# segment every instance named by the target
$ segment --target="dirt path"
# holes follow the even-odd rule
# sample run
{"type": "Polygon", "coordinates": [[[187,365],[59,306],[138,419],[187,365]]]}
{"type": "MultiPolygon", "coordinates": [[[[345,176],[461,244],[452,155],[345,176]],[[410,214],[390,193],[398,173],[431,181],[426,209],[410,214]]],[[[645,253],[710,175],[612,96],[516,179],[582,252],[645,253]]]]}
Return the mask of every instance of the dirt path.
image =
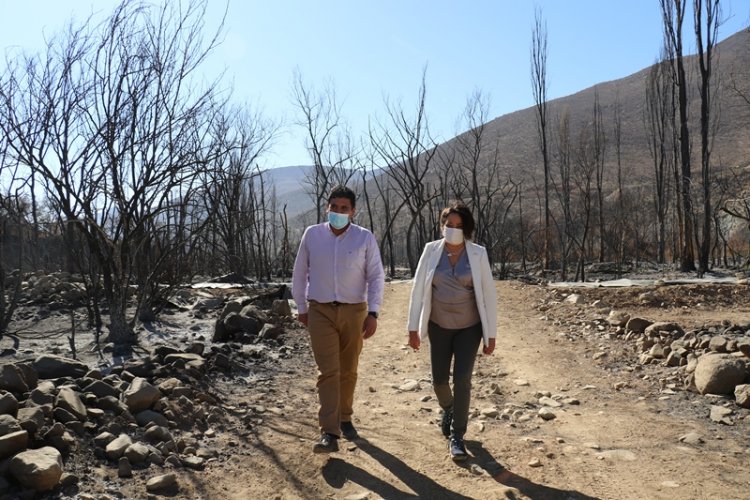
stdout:
{"type": "Polygon", "coordinates": [[[472,406],[478,414],[471,419],[466,437],[471,459],[464,465],[453,464],[438,426],[439,408],[430,387],[428,345],[416,353],[405,347],[405,320],[410,284],[389,282],[377,335],[365,343],[355,404],[355,422],[363,439],[355,443],[341,440],[341,451],[328,457],[312,455],[311,447],[317,435],[314,361],[304,347],[283,376],[233,389],[226,397],[241,406],[248,405],[257,416],[240,435],[228,440],[233,456],[183,481],[180,495],[232,499],[265,498],[439,498],[588,499],[747,498],[750,487],[750,447],[738,437],[748,434],[748,418],[731,428],[710,422],[706,417],[710,401],[680,391],[664,393],[649,372],[595,361],[592,354],[601,351],[622,352],[621,341],[585,341],[566,338],[533,307],[539,289],[510,282],[497,282],[500,301],[498,347],[494,356],[477,359],[472,406]],[[537,414],[542,392],[563,403],[553,420],[542,420],[537,414]],[[705,442],[693,445],[680,442],[679,437],[694,430],[705,442]],[[397,388],[414,379],[420,383],[418,391],[402,391],[397,388]]]}

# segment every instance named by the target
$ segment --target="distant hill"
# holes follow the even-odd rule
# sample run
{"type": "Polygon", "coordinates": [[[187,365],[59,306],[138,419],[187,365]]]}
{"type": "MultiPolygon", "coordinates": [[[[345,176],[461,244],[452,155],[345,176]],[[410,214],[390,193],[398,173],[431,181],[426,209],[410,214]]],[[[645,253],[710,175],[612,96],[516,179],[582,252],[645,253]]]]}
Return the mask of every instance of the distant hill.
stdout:
{"type": "MultiPolygon", "coordinates": [[[[548,101],[550,149],[554,155],[553,139],[557,119],[566,109],[570,115],[571,140],[575,143],[581,124],[592,120],[595,91],[598,93],[607,138],[605,168],[610,179],[614,178],[615,158],[613,138],[613,117],[616,104],[619,100],[622,121],[621,148],[623,172],[627,184],[649,182],[652,177],[652,166],[644,123],[645,89],[650,67],[623,78],[598,84],[571,95],[548,101]]],[[[716,171],[731,166],[750,165],[750,106],[731,90],[732,77],[750,90],[750,27],[729,37],[716,46],[715,77],[721,86],[719,121],[712,156],[716,171]]],[[[483,159],[490,162],[497,147],[502,179],[510,175],[515,180],[539,179],[541,162],[536,125],[536,108],[531,107],[494,118],[485,124],[483,159]]],[[[287,212],[290,217],[311,209],[313,204],[305,189],[304,180],[312,166],[291,166],[267,170],[271,180],[275,181],[279,202],[287,204],[287,212]]],[[[690,88],[692,104],[691,115],[693,136],[694,172],[699,172],[698,112],[697,79],[693,73],[690,88]]],[[[439,145],[443,149],[457,147],[462,134],[439,145]]],[[[693,57],[687,57],[687,65],[694,70],[693,57]]],[[[556,83],[552,79],[548,84],[553,88],[556,83]]]]}
{"type": "Polygon", "coordinates": [[[313,209],[314,205],[312,199],[308,193],[309,185],[306,184],[306,178],[314,170],[312,165],[305,166],[292,166],[273,168],[265,171],[266,179],[275,185],[277,199],[279,206],[279,211],[286,203],[287,209],[287,216],[292,218],[313,209]]]}
{"type": "MultiPolygon", "coordinates": [[[[624,78],[602,83],[568,96],[548,101],[549,138],[555,134],[555,120],[566,110],[570,112],[571,137],[574,142],[581,123],[592,121],[595,90],[598,92],[608,144],[606,154],[609,167],[614,168],[613,119],[616,101],[620,101],[622,124],[622,160],[623,170],[631,180],[651,176],[651,164],[643,118],[646,81],[650,67],[624,78]]],[[[717,168],[750,164],[750,106],[739,98],[731,89],[732,74],[747,90],[750,76],[750,27],[729,37],[716,46],[715,81],[720,82],[720,119],[712,158],[717,168]]],[[[536,125],[536,108],[531,107],[498,117],[488,122],[485,128],[485,159],[489,160],[496,143],[500,154],[501,168],[517,179],[539,174],[541,162],[536,125]]],[[[690,90],[693,94],[691,111],[692,131],[696,134],[693,140],[693,153],[699,158],[698,115],[697,75],[691,75],[690,90]]],[[[457,148],[459,136],[439,145],[439,148],[457,148]]],[[[695,67],[692,57],[688,57],[690,67],[695,67]]],[[[549,80],[549,85],[554,88],[555,80],[549,80]]],[[[555,148],[550,140],[550,147],[555,148]]]]}
{"type": "Polygon", "coordinates": [[[312,208],[313,203],[306,191],[305,179],[308,174],[314,168],[311,166],[288,166],[269,169],[265,171],[266,179],[275,186],[279,209],[280,211],[285,204],[287,209],[287,216],[292,218],[312,208]]]}

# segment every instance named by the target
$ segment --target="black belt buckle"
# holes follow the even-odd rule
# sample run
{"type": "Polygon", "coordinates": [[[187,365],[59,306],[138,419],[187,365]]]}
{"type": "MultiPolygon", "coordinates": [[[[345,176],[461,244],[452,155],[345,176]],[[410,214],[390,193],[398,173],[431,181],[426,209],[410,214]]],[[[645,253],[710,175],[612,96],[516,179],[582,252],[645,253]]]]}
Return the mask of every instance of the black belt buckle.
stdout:
{"type": "Polygon", "coordinates": [[[343,304],[344,303],[342,303],[338,301],[333,301],[329,303],[334,306],[339,306],[343,304]]]}

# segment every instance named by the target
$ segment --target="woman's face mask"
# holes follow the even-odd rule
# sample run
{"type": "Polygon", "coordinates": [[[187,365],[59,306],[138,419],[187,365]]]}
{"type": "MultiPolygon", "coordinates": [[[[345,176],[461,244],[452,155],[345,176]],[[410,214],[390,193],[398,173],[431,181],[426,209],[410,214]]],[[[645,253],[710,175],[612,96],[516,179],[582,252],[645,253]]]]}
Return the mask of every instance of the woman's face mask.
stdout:
{"type": "Polygon", "coordinates": [[[328,221],[330,225],[336,229],[342,229],[349,224],[349,214],[340,214],[335,212],[329,211],[328,214],[328,221]]]}
{"type": "Polygon", "coordinates": [[[443,235],[446,242],[450,244],[457,245],[463,243],[464,239],[464,234],[462,229],[446,227],[443,228],[443,235]]]}

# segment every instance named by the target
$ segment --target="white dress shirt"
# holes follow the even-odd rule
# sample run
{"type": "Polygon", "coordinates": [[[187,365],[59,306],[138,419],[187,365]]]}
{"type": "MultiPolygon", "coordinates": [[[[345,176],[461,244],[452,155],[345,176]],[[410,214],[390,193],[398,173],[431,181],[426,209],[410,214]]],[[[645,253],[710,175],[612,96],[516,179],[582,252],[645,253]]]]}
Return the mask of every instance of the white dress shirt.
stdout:
{"type": "Polygon", "coordinates": [[[350,224],[344,233],[337,236],[332,231],[328,222],[307,227],[303,235],[295,261],[292,282],[292,294],[300,314],[307,313],[309,299],[323,303],[329,302],[356,303],[368,302],[368,311],[378,312],[382,302],[385,275],[377,241],[370,231],[358,225],[350,224]]]}

